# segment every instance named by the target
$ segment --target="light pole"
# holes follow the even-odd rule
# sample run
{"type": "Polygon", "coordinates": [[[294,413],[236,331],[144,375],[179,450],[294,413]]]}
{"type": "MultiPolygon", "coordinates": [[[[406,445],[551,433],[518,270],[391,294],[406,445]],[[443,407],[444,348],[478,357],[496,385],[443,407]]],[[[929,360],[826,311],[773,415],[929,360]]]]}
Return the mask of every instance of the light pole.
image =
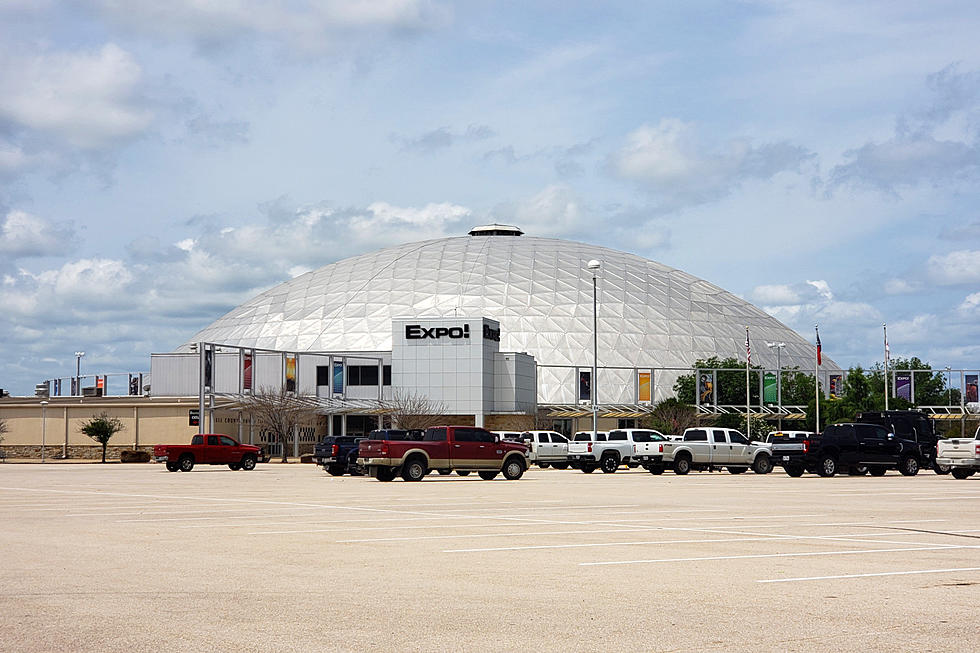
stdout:
{"type": "Polygon", "coordinates": [[[42,439],[41,458],[41,462],[44,463],[45,461],[46,432],[46,408],[49,402],[43,399],[40,403],[42,411],[42,439]]]}
{"type": "Polygon", "coordinates": [[[947,373],[947,384],[948,404],[951,409],[952,406],[952,398],[951,391],[952,393],[951,380],[951,367],[947,365],[945,369],[947,373]]]}
{"type": "Polygon", "coordinates": [[[594,324],[593,326],[594,354],[591,383],[591,392],[593,424],[593,441],[597,440],[597,415],[598,411],[597,398],[598,338],[597,307],[597,274],[601,266],[601,261],[593,259],[587,262],[587,268],[592,272],[593,290],[593,310],[594,324]]]}
{"type": "Polygon", "coordinates": [[[782,416],[781,389],[781,350],[787,345],[783,342],[767,342],[766,345],[771,349],[775,348],[777,356],[777,392],[778,414],[778,430],[782,430],[781,426],[782,416]]]}
{"type": "Polygon", "coordinates": [[[81,358],[85,355],[85,351],[75,351],[76,361],[76,391],[79,396],[82,394],[81,388],[80,367],[80,362],[81,358]]]}

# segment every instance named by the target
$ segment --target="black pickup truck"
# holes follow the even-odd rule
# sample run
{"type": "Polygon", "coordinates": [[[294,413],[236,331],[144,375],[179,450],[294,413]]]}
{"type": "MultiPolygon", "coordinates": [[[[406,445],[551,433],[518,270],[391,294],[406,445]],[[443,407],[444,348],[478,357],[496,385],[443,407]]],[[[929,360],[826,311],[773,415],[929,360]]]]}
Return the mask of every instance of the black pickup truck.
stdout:
{"type": "Polygon", "coordinates": [[[321,465],[328,474],[335,476],[341,476],[346,473],[357,476],[364,474],[363,470],[357,461],[358,453],[358,446],[364,436],[325,436],[323,440],[315,445],[314,452],[314,459],[317,465],[321,465]]]}

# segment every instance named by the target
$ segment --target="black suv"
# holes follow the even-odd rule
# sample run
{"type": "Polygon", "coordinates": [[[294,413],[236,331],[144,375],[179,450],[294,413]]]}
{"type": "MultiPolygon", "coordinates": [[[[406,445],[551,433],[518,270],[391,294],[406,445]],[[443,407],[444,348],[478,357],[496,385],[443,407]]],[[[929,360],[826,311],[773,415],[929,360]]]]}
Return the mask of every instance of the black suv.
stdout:
{"type": "Polygon", "coordinates": [[[778,461],[790,476],[801,476],[804,470],[826,477],[834,476],[839,470],[866,466],[873,476],[883,476],[888,469],[896,469],[906,476],[916,475],[921,466],[930,464],[928,456],[924,455],[915,441],[899,438],[881,425],[860,423],[844,423],[829,426],[820,434],[807,441],[799,452],[789,452],[778,461]]]}

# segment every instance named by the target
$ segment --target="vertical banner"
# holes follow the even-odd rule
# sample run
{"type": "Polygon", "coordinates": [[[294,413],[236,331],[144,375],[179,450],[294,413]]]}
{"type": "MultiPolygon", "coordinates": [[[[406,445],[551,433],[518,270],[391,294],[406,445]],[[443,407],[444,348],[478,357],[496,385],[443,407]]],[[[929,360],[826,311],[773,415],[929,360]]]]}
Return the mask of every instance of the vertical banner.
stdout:
{"type": "Polygon", "coordinates": [[[911,372],[896,372],[894,373],[896,393],[896,397],[908,401],[912,401],[911,388],[911,372]]]}
{"type": "Polygon", "coordinates": [[[335,362],[333,369],[333,393],[338,394],[342,394],[344,391],[344,363],[342,362],[335,362]]]}
{"type": "Polygon", "coordinates": [[[763,394],[764,396],[763,401],[764,403],[773,404],[778,402],[777,374],[773,372],[767,372],[764,374],[763,387],[764,389],[763,394]]]}
{"type": "Polygon", "coordinates": [[[209,345],[205,345],[204,356],[204,386],[208,388],[212,388],[212,368],[213,350],[209,345]]]}
{"type": "Polygon", "coordinates": [[[968,403],[974,403],[978,402],[978,379],[980,379],[980,375],[975,374],[971,375],[965,375],[965,401],[968,403]]]}
{"type": "Polygon", "coordinates": [[[296,356],[291,354],[287,354],[286,359],[286,377],[285,379],[286,391],[291,392],[296,392],[296,356]]]}
{"type": "Polygon", "coordinates": [[[837,398],[843,393],[843,375],[839,374],[831,374],[829,377],[829,393],[832,398],[837,398]]]}
{"type": "Polygon", "coordinates": [[[714,386],[712,376],[712,372],[708,371],[701,371],[698,376],[698,391],[701,404],[713,404],[713,390],[714,386]]]}
{"type": "Polygon", "coordinates": [[[579,387],[578,392],[578,397],[579,401],[590,401],[592,397],[591,370],[580,370],[578,382],[579,387]]]}
{"type": "Polygon", "coordinates": [[[252,353],[248,352],[243,355],[243,368],[242,372],[243,386],[243,390],[248,391],[252,391],[252,370],[253,360],[252,353]]]}
{"type": "Polygon", "coordinates": [[[651,384],[651,372],[638,372],[638,403],[650,403],[652,399],[651,384]]]}

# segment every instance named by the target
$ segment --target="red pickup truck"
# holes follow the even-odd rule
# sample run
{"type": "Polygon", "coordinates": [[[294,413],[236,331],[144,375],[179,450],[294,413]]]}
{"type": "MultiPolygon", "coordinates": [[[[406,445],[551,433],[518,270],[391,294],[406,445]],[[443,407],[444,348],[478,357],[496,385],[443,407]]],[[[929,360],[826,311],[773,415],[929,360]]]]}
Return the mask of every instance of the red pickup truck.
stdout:
{"type": "Polygon", "coordinates": [[[442,426],[426,429],[422,441],[410,440],[363,440],[359,446],[359,463],[366,468],[368,474],[380,481],[392,481],[399,472],[405,481],[421,481],[432,468],[444,473],[452,469],[462,476],[476,470],[483,480],[491,480],[501,473],[508,480],[518,480],[528,467],[527,448],[523,443],[500,441],[498,436],[483,428],[463,426],[442,426]]]}
{"type": "Polygon", "coordinates": [[[155,445],[153,452],[154,462],[165,462],[167,470],[171,472],[180,471],[184,472],[191,471],[195,464],[228,465],[231,470],[252,470],[258,461],[264,461],[264,451],[257,446],[241,444],[229,436],[217,434],[199,434],[192,437],[191,445],[155,445]]]}

